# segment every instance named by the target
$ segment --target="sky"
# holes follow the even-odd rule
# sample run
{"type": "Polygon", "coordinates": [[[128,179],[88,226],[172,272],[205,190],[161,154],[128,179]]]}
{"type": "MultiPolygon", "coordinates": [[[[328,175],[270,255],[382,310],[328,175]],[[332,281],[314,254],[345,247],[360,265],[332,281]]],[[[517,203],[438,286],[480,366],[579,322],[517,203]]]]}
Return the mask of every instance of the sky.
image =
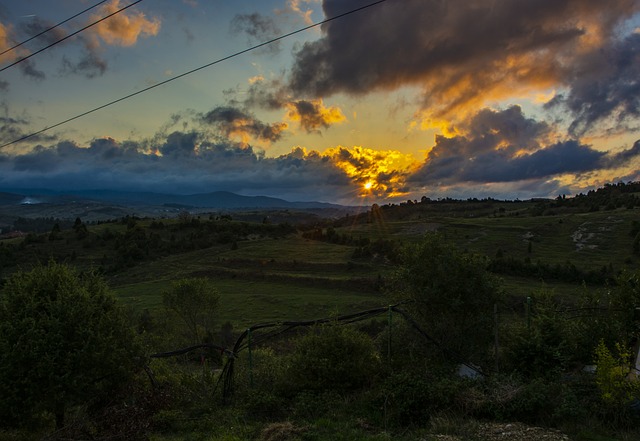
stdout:
{"type": "Polygon", "coordinates": [[[640,181],[640,0],[335,0],[144,0],[42,52],[37,51],[128,5],[134,0],[3,0],[0,7],[0,70],[24,57],[30,57],[0,72],[0,189],[38,188],[55,190],[104,189],[192,194],[224,190],[240,194],[278,197],[293,201],[320,201],[346,204],[393,203],[429,197],[522,199],[576,195],[610,182],[640,181]],[[90,7],[88,11],[17,48],[11,47],[90,7]],[[141,93],[60,125],[55,125],[137,92],[141,93]],[[57,126],[16,143],[22,137],[52,126],[57,126]],[[311,25],[348,13],[318,26],[311,25]],[[276,38],[275,42],[246,50],[276,38]]]}

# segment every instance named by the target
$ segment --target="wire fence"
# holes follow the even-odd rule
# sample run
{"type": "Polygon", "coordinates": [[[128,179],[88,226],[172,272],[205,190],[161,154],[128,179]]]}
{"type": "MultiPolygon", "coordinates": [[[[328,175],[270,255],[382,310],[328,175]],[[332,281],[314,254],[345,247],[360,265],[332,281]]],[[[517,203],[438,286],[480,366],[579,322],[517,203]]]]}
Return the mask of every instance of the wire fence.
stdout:
{"type": "Polygon", "coordinates": [[[219,351],[225,358],[224,364],[213,393],[222,385],[223,402],[228,404],[234,392],[234,374],[236,360],[241,352],[247,351],[249,367],[250,382],[252,381],[253,367],[252,350],[258,345],[277,338],[298,328],[308,328],[320,325],[345,325],[363,321],[386,315],[388,322],[387,357],[391,358],[391,348],[392,318],[394,313],[401,317],[423,338],[436,346],[451,359],[484,376],[488,374],[476,366],[470,363],[457,353],[446,347],[429,335],[407,311],[400,307],[408,302],[403,302],[397,304],[365,310],[350,314],[303,321],[281,321],[257,324],[249,327],[242,332],[231,349],[215,344],[201,344],[178,349],[173,351],[151,354],[150,358],[167,358],[183,355],[198,350],[207,349],[219,351]]]}
{"type": "MultiPolygon", "coordinates": [[[[260,345],[300,328],[309,328],[320,325],[347,325],[387,315],[387,358],[391,361],[393,314],[398,315],[426,341],[437,347],[449,359],[484,377],[499,372],[499,337],[498,304],[494,305],[494,313],[496,365],[492,370],[482,369],[466,360],[463,356],[447,347],[427,333],[413,317],[401,306],[412,302],[406,301],[395,304],[361,311],[350,314],[303,321],[278,321],[258,324],[248,327],[240,334],[231,348],[209,343],[201,344],[178,349],[173,351],[151,354],[150,358],[166,358],[179,356],[198,350],[207,349],[217,351],[224,359],[223,367],[214,389],[214,394],[222,384],[223,403],[228,403],[233,395],[235,387],[234,381],[235,363],[242,351],[247,351],[250,383],[253,383],[253,350],[260,345]]],[[[622,309],[603,306],[578,308],[572,307],[557,307],[556,312],[568,319],[572,319],[605,315],[612,312],[622,312],[622,309]]],[[[505,311],[522,317],[526,322],[526,327],[531,327],[531,320],[537,313],[533,299],[527,296],[524,300],[510,305],[503,305],[505,311]]],[[[152,373],[147,369],[151,381],[155,384],[152,373]]]]}

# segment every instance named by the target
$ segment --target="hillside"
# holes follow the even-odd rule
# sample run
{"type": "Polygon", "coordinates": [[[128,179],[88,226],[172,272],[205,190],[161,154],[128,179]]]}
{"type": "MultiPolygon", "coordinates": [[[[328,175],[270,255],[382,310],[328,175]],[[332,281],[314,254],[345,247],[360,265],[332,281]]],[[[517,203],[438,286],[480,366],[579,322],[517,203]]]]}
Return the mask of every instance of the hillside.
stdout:
{"type": "Polygon", "coordinates": [[[573,299],[586,289],[598,289],[611,282],[620,271],[637,269],[640,261],[635,238],[640,220],[636,195],[617,188],[597,191],[583,197],[528,201],[467,200],[411,201],[397,205],[373,206],[367,213],[348,215],[335,221],[311,216],[306,218],[278,211],[254,211],[241,214],[200,217],[186,215],[179,219],[139,219],[127,216],[116,222],[74,225],[70,222],[60,223],[60,232],[32,233],[24,237],[0,242],[0,275],[4,277],[17,269],[52,258],[84,268],[93,268],[103,272],[120,295],[138,309],[160,306],[159,288],[169,281],[185,276],[204,275],[216,281],[229,301],[223,305],[225,320],[246,323],[251,320],[280,319],[301,311],[306,318],[322,315],[333,308],[347,311],[382,303],[380,290],[402,244],[418,240],[427,231],[438,231],[460,248],[486,256],[488,269],[501,277],[510,295],[522,299],[544,285],[573,299]],[[308,299],[288,296],[292,292],[304,292],[308,299]],[[307,305],[300,310],[299,301],[307,305]],[[235,292],[243,292],[243,300],[235,292]]]}
{"type": "MultiPolygon", "coordinates": [[[[631,429],[627,438],[601,438],[612,431],[597,425],[622,414],[614,430],[626,430],[635,420],[625,402],[618,408],[600,400],[597,381],[581,367],[593,360],[594,335],[614,335],[628,315],[625,303],[600,309],[585,302],[595,315],[566,315],[588,299],[604,299],[617,290],[618,277],[623,271],[637,272],[640,267],[640,215],[634,195],[621,205],[595,192],[579,203],[571,199],[520,201],[413,201],[396,205],[372,206],[369,211],[332,219],[277,210],[201,215],[183,211],[173,219],[125,217],[109,222],[60,221],[52,218],[20,220],[30,228],[50,226],[47,231],[0,240],[0,284],[13,273],[53,259],[85,271],[99,271],[124,305],[144,348],[148,371],[138,377],[135,389],[126,391],[121,405],[116,399],[105,414],[80,416],[77,425],[83,434],[92,423],[109,433],[143,434],[157,440],[183,439],[188,434],[196,439],[396,439],[408,440],[425,439],[569,439],[565,431],[584,441],[637,439],[637,430],[631,429]],[[410,277],[397,278],[403,245],[423,242],[427,232],[436,232],[458,248],[459,262],[480,262],[479,273],[492,272],[490,291],[499,301],[490,305],[495,314],[474,314],[490,324],[491,353],[483,350],[479,368],[461,359],[440,340],[430,340],[397,308],[389,304],[396,288],[410,277]],[[214,325],[206,338],[215,344],[210,348],[173,356],[172,351],[190,345],[162,299],[176,280],[208,280],[219,296],[214,325]],[[471,366],[484,377],[473,381],[452,374],[462,366],[471,366]],[[307,332],[298,324],[320,319],[325,324],[307,332]],[[482,256],[480,260],[466,260],[470,253],[482,256]],[[98,426],[112,418],[113,426],[98,426]]],[[[453,335],[451,316],[439,315],[446,336],[453,335]]],[[[447,280],[450,265],[444,266],[438,279],[466,283],[463,276],[447,280]]],[[[485,298],[474,289],[471,298],[485,298]]],[[[432,259],[427,271],[439,265],[432,259]]]]}

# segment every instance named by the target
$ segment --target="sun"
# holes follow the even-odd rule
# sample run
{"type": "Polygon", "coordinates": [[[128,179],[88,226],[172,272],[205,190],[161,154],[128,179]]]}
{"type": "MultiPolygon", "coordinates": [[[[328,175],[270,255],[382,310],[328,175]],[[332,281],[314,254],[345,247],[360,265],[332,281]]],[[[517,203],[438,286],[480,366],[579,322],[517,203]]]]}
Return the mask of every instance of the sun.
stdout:
{"type": "Polygon", "coordinates": [[[367,181],[363,186],[365,190],[371,190],[374,184],[374,182],[372,181],[367,181]]]}

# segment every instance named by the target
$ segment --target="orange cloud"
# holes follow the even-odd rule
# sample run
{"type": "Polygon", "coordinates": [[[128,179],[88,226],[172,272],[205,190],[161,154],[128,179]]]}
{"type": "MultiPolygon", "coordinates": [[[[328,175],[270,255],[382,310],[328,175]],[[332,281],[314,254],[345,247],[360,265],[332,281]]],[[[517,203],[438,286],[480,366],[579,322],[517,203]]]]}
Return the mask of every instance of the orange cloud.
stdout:
{"type": "Polygon", "coordinates": [[[340,108],[334,106],[330,107],[325,106],[322,99],[315,99],[313,100],[302,100],[289,102],[285,104],[287,111],[286,118],[291,121],[297,122],[308,132],[313,132],[318,131],[321,127],[328,128],[334,124],[346,121],[346,118],[340,108]]]}
{"type": "Polygon", "coordinates": [[[381,197],[395,197],[404,195],[409,192],[405,182],[407,175],[418,168],[419,162],[412,155],[393,150],[375,150],[358,146],[347,148],[339,146],[325,151],[322,156],[329,157],[334,164],[342,170],[358,187],[362,196],[371,195],[381,197]]]}
{"type": "MultiPolygon", "coordinates": [[[[1,23],[0,24],[0,51],[3,51],[9,48],[9,44],[8,31],[6,27],[1,23]]],[[[9,58],[8,57],[5,53],[0,59],[0,61],[4,61],[5,58],[9,58]]]]}
{"type": "MultiPolygon", "coordinates": [[[[135,44],[140,36],[155,36],[159,32],[160,26],[160,20],[155,18],[149,20],[142,12],[134,13],[128,9],[101,22],[94,27],[95,31],[100,38],[108,44],[124,46],[131,46],[135,44]]],[[[112,0],[100,9],[99,15],[92,17],[94,20],[100,17],[113,13],[122,8],[119,0],[112,0]]]]}

